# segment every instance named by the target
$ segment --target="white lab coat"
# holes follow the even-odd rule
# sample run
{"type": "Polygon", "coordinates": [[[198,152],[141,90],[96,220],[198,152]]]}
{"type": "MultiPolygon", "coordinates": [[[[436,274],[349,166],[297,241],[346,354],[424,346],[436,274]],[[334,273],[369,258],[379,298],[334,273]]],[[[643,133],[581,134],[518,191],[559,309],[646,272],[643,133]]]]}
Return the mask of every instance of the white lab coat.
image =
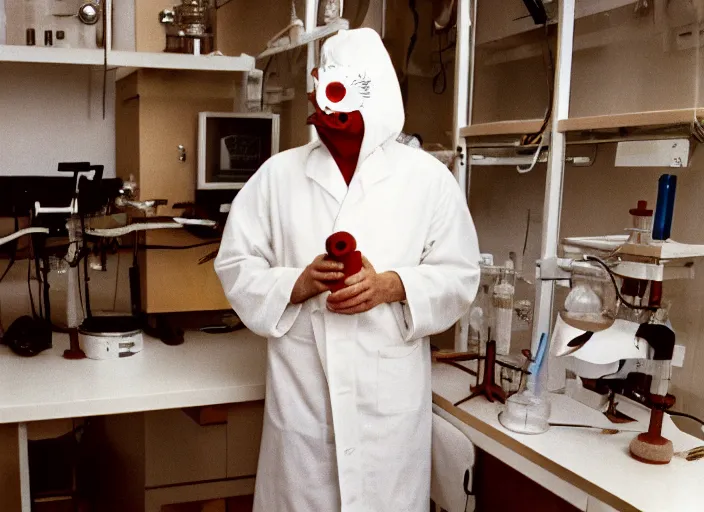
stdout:
{"type": "MultiPolygon", "coordinates": [[[[377,101],[386,99],[386,105],[375,110],[376,116],[364,111],[365,136],[358,168],[348,189],[327,148],[318,142],[275,155],[254,175],[234,200],[215,267],[233,308],[248,328],[268,339],[266,408],[255,495],[255,512],[427,512],[430,486],[431,405],[429,335],[449,328],[468,310],[479,283],[479,254],[475,231],[463,195],[451,173],[430,155],[394,142],[404,118],[395,74],[391,88],[377,86],[377,101]],[[358,315],[340,315],[326,310],[326,293],[297,306],[289,303],[291,291],[302,270],[324,249],[325,239],[335,231],[348,231],[356,238],[358,247],[379,273],[392,269],[401,277],[408,298],[402,303],[384,304],[358,315]],[[390,103],[394,111],[393,118],[383,111],[390,103]]],[[[351,58],[339,44],[355,38],[354,52],[367,53],[378,37],[360,29],[334,36],[325,45],[338,59],[351,58]]],[[[372,68],[372,78],[388,78],[393,69],[384,51],[383,72],[372,68]]]]}

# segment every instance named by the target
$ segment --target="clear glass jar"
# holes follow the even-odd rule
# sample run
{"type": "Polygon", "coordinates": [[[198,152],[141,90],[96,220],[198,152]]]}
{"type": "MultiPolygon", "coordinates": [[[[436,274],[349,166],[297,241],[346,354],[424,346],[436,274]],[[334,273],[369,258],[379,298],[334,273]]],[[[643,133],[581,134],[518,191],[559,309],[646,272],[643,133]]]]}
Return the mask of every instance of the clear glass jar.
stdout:
{"type": "Polygon", "coordinates": [[[183,30],[186,36],[195,37],[199,37],[205,35],[208,31],[208,2],[200,0],[183,0],[181,5],[176,8],[176,16],[175,20],[177,25],[183,30]]]}
{"type": "Polygon", "coordinates": [[[566,323],[578,329],[588,331],[599,331],[610,327],[616,318],[617,304],[616,296],[613,284],[607,272],[602,268],[588,262],[573,263],[572,270],[571,289],[560,311],[560,315],[566,323]]]}

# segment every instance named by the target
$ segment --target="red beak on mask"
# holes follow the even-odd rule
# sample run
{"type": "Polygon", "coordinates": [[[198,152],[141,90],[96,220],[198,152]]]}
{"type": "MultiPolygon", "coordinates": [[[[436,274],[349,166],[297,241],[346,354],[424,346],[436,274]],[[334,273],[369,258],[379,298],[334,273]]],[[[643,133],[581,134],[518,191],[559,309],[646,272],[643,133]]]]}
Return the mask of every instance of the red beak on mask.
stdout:
{"type": "Polygon", "coordinates": [[[307,124],[315,126],[318,135],[330,152],[342,174],[345,181],[349,186],[356,169],[364,135],[364,123],[360,110],[348,113],[341,113],[335,112],[327,114],[321,110],[317,103],[314,91],[308,96],[316,111],[308,118],[307,124]]]}

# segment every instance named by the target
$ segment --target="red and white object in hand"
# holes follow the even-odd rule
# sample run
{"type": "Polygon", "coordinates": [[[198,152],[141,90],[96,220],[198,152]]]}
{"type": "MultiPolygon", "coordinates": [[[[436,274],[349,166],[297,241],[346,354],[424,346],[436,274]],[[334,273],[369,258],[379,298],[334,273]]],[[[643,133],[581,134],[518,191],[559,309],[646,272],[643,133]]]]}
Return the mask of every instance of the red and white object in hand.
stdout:
{"type": "Polygon", "coordinates": [[[326,241],[326,245],[327,259],[343,263],[344,267],[343,271],[345,278],[335,281],[330,284],[330,291],[335,292],[345,287],[344,280],[362,270],[362,257],[361,252],[356,250],[356,240],[350,233],[342,231],[332,234],[326,241]]]}

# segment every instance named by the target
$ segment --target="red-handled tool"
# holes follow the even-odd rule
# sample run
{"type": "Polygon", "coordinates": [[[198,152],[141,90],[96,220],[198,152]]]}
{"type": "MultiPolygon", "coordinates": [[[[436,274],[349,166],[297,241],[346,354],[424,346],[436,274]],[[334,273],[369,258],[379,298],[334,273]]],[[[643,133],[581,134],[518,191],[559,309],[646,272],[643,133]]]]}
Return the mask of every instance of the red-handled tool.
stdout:
{"type": "Polygon", "coordinates": [[[362,270],[362,253],[356,250],[356,240],[349,232],[337,232],[328,237],[326,243],[327,259],[343,263],[345,278],[332,282],[330,286],[331,291],[335,292],[345,287],[344,280],[362,270]]]}

